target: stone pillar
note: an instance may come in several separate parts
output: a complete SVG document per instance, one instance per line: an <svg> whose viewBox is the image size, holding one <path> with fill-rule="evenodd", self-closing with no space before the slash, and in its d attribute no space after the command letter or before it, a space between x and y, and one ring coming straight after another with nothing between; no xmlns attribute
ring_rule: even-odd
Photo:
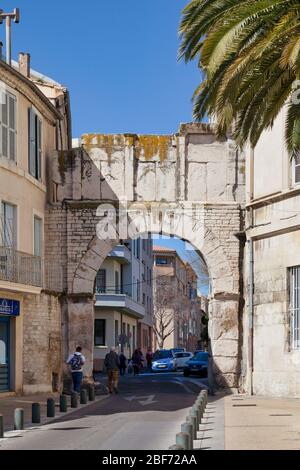
<svg viewBox="0 0 300 470"><path fill-rule="evenodd" d="M213 370L215 379L215 383L219 386L224 388L237 389L239 380L239 306L238 295L230 300L226 298L226 294L224 294L224 298L219 300L213 299L210 302L210 320L209 325L213 362Z"/></svg>
<svg viewBox="0 0 300 470"><path fill-rule="evenodd" d="M93 363L94 341L94 306L95 302L94 297L89 294L86 295L82 294L78 295L68 296L68 339L69 353L74 352L77 346L81 346L83 351L82 352L86 359L86 363L84 367L84 375L89 381L93 376Z"/></svg>

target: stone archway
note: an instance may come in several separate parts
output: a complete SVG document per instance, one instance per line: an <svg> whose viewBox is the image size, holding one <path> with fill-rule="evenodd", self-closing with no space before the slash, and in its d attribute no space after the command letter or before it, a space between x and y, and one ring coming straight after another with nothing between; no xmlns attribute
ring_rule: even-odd
<svg viewBox="0 0 300 470"><path fill-rule="evenodd" d="M162 138L153 136L147 140L146 136L90 136L84 140L84 147L73 151L54 155L49 166L51 182L48 221L47 255L63 262L65 275L65 336L66 354L79 342L84 346L88 361L87 368L91 374L93 357L93 339L94 283L96 275L107 255L119 241L119 232L109 239L102 239L96 236L96 227L100 220L97 210L100 204L107 203L114 207L118 217L121 197L132 203L142 203L148 207L154 204L190 204L198 208L201 214L201 221L195 224L196 228L192 237L188 235L183 237L200 251L208 266L212 285L210 303L210 335L217 383L234 389L238 387L239 369L239 352L241 343L239 318L242 301L241 285L243 248L236 234L243 228L244 178L244 159L231 140L219 142L210 126L193 124L183 126L177 135ZM54 228L61 241L59 248L51 236ZM183 238L181 233L173 235Z"/></svg>

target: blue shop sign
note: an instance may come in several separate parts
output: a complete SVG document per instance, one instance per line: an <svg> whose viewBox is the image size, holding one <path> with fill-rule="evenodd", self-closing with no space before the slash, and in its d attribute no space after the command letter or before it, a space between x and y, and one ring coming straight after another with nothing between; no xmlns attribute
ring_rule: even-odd
<svg viewBox="0 0 300 470"><path fill-rule="evenodd" d="M21 315L20 314L20 303L19 301L2 298L0 298L0 315L17 316Z"/></svg>

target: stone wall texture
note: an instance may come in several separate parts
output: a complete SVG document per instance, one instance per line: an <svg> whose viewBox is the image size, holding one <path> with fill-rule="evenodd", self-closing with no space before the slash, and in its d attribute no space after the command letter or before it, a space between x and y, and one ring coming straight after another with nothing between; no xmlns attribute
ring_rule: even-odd
<svg viewBox="0 0 300 470"><path fill-rule="evenodd" d="M62 363L61 308L58 296L44 294L38 295L25 295L23 301L23 337L24 341L23 350L23 392L27 394L39 392L52 392L58 390L61 382Z"/></svg>

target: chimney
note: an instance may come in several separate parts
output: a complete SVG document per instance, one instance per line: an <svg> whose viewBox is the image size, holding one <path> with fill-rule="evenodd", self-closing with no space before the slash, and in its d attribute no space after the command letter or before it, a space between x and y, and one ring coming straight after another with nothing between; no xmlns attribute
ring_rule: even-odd
<svg viewBox="0 0 300 470"><path fill-rule="evenodd" d="M30 54L21 52L19 55L19 70L21 74L28 78L30 78Z"/></svg>

